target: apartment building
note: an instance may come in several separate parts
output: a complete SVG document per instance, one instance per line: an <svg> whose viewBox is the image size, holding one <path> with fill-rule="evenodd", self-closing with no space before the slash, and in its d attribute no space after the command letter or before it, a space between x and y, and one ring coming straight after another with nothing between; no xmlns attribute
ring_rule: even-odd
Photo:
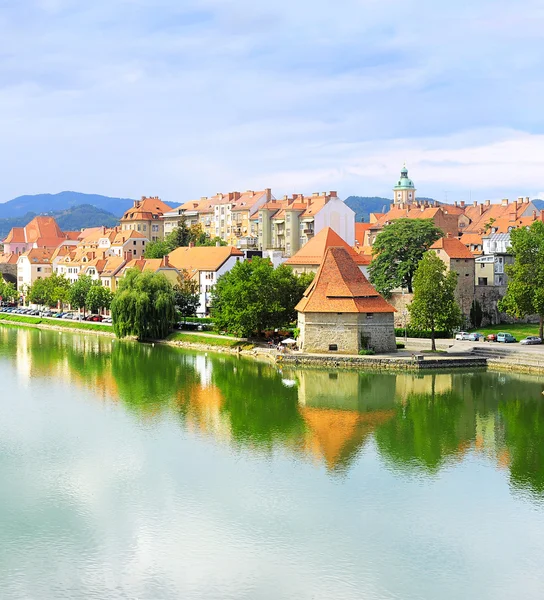
<svg viewBox="0 0 544 600"><path fill-rule="evenodd" d="M120 221L121 231L127 231L131 230L141 233L151 241L156 241L164 238L164 222L162 218L164 214L169 212L173 209L156 196L154 197L143 197L139 200L134 201L134 205L126 211Z"/></svg>

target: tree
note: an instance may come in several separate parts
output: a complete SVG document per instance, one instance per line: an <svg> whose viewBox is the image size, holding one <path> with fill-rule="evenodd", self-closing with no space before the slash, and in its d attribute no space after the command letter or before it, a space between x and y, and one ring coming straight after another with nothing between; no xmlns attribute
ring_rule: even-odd
<svg viewBox="0 0 544 600"><path fill-rule="evenodd" d="M111 290L101 285L99 281L94 281L90 288L86 298L86 305L89 309L91 313L99 313L102 309L106 309L110 308L113 297Z"/></svg>
<svg viewBox="0 0 544 600"><path fill-rule="evenodd" d="M296 318L295 306L300 300L309 282L308 276L297 277L288 266L282 265L275 270L269 260L255 257L250 261L239 262L228 272L220 277L213 291L212 316L217 327L242 336L246 336L263 331L284 326Z"/></svg>
<svg viewBox="0 0 544 600"><path fill-rule="evenodd" d="M91 277L87 275L81 275L75 283L71 285L69 296L69 302L73 308L83 309L85 315L87 304L87 297L93 282Z"/></svg>
<svg viewBox="0 0 544 600"><path fill-rule="evenodd" d="M413 281L414 287L414 297L412 302L408 307L410 314L410 323L413 328L431 332L431 350L436 351L435 332L439 330L446 331L451 331L462 323L462 314L460 308L455 300L454 294L457 283L457 273L450 271L446 273L446 267L443 261L432 251L426 253L420 263L414 275Z"/></svg>
<svg viewBox="0 0 544 600"><path fill-rule="evenodd" d="M479 328L481 326L483 318L483 314L482 307L479 301L475 299L472 304L470 311L470 318L471 322L475 328Z"/></svg>
<svg viewBox="0 0 544 600"><path fill-rule="evenodd" d="M369 268L370 280L379 292L386 296L390 295L392 290L396 288L407 288L409 293L413 292L413 278L418 265L424 254L434 242L444 235L442 231L434 225L431 219L408 219L404 218L397 220L386 226L377 236L373 246L373 259Z"/></svg>
<svg viewBox="0 0 544 600"><path fill-rule="evenodd" d="M510 235L511 243L511 251L514 258L514 264L506 266L506 272L509 277L506 294L499 304L499 309L517 318L521 318L527 315L534 314L539 315L540 325L540 337L544 338L544 222L536 221L528 228L521 228L513 230Z"/></svg>
<svg viewBox="0 0 544 600"><path fill-rule="evenodd" d="M34 304L41 305L50 305L52 301L50 296L50 292L46 283L46 279L40 278L35 280L31 287L29 291L28 297L30 302Z"/></svg>
<svg viewBox="0 0 544 600"><path fill-rule="evenodd" d="M200 288L198 280L192 278L187 270L182 270L177 278L177 282L174 286L175 304L176 308L184 319L188 316L192 316L195 315L200 304Z"/></svg>
<svg viewBox="0 0 544 600"><path fill-rule="evenodd" d="M18 297L18 293L16 288L14 284L6 281L0 273L0 297L5 301L12 300Z"/></svg>
<svg viewBox="0 0 544 600"><path fill-rule="evenodd" d="M176 318L175 305L175 297L172 285L162 273L141 272L136 269L129 269L120 283L111 305L111 310L114 330L117 336L121 338L131 335L137 336L138 339L160 339L166 337L170 332Z"/></svg>
<svg viewBox="0 0 544 600"><path fill-rule="evenodd" d="M148 243L145 249L144 257L149 259L158 258L162 258L170 252L171 250L169 246L165 240L159 240Z"/></svg>

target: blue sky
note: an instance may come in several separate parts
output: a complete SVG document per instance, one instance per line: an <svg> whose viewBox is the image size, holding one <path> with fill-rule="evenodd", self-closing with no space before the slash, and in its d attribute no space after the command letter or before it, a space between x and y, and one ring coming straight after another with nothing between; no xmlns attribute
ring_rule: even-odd
<svg viewBox="0 0 544 600"><path fill-rule="evenodd" d="M66 189L123 196L158 195L172 203L228 190L273 188L275 194L336 190L342 195L387 195L405 160L420 195L461 200L544 195L544 40L544 4L539 0L460 0L448 3L426 0L277 0L272 3L236 0L0 0L0 129L2 133L0 202L25 193L56 192Z"/></svg>

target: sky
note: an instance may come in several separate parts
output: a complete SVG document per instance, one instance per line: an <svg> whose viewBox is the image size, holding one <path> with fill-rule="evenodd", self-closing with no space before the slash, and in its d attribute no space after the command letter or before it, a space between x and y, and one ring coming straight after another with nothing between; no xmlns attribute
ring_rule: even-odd
<svg viewBox="0 0 544 600"><path fill-rule="evenodd" d="M461 0L446 3L433 0L276 0L272 2L237 0L0 0L0 165L0 202L19 195L70 190L124 197L155 196L176 203L225 191L272 188L274 195L335 190L341 195L393 196L391 189L405 161L420 195L444 201L513 198L519 196L544 197L544 41L544 3L540 0Z"/></svg>

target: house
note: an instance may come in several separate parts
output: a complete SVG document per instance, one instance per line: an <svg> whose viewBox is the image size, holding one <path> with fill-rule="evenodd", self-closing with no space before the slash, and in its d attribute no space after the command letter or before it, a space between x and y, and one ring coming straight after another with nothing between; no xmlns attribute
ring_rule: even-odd
<svg viewBox="0 0 544 600"><path fill-rule="evenodd" d="M343 247L353 259L365 276L368 276L368 267L371 261L371 256L360 254L344 240L330 227L325 227L295 254L284 262L285 264L291 266L294 272L298 275L305 273L317 273L319 267L323 261L327 249L331 247Z"/></svg>
<svg viewBox="0 0 544 600"><path fill-rule="evenodd" d="M53 250L50 248L33 248L19 255L17 262L17 290L25 292L38 279L49 277L52 272L52 260Z"/></svg>
<svg viewBox="0 0 544 600"><path fill-rule="evenodd" d="M252 219L262 205L273 200L270 188L260 191L255 191L219 193L211 197L203 197L198 201L189 201L177 208L163 215L165 235L179 225L183 218L188 226L199 224L206 235L211 238L219 237L229 245L251 249L257 249L257 233L256 228L252 228Z"/></svg>
<svg viewBox="0 0 544 600"><path fill-rule="evenodd" d="M216 246L214 247L181 247L176 249L168 255L169 263L180 271L185 271L199 283L200 295L200 304L197 312L198 316L208 316L211 302L211 293L219 277L233 268L237 262L245 260L243 252L234 246Z"/></svg>
<svg viewBox="0 0 544 600"><path fill-rule="evenodd" d="M53 217L41 216L36 216L24 227L13 227L4 241L4 253L20 255L34 248L55 248L68 239L67 234L61 231L56 221Z"/></svg>
<svg viewBox="0 0 544 600"><path fill-rule="evenodd" d="M291 197L285 196L280 200L272 200L263 205L259 210L258 229L258 248L263 251L280 251L286 258L293 255L324 228L331 227L350 245L355 245L355 213L337 196L337 192L331 190L330 194L314 192L311 196L306 197L302 194L295 194Z"/></svg>
<svg viewBox="0 0 544 600"><path fill-rule="evenodd" d="M103 286L109 288L113 292L117 291L116 290L117 279L116 278L119 272L126 264L125 258L117 256L111 256L107 258L100 274L100 280Z"/></svg>
<svg viewBox="0 0 544 600"><path fill-rule="evenodd" d="M144 197L139 200L134 201L134 205L126 211L120 221L121 231L127 231L132 230L141 233L153 242L164 238L164 223L162 219L163 215L172 210L171 207L162 201L157 197Z"/></svg>
<svg viewBox="0 0 544 600"><path fill-rule="evenodd" d="M507 277L505 268L508 264L512 264L514 260L510 250L510 233L494 233L483 237L483 255L476 258L476 285L484 287L489 286L497 286L501 287L507 285Z"/></svg>
<svg viewBox="0 0 544 600"><path fill-rule="evenodd" d="M122 257L129 260L143 257L147 245L150 241L146 235L134 230L123 231L116 228L115 234L109 248L108 254L111 256Z"/></svg>
<svg viewBox="0 0 544 600"><path fill-rule="evenodd" d="M367 280L350 254L344 247L333 247L328 249L316 276L296 308L298 312L298 325L300 330L299 345L304 352L336 352L348 354L356 354L363 348L368 348L378 352L391 352L396 350L394 323L395 310L375 289Z"/></svg>
<svg viewBox="0 0 544 600"><path fill-rule="evenodd" d="M116 287L129 269L136 269L142 272L162 273L167 278L169 282L175 285L180 274L179 270L169 262L168 256L162 257L164 258L150 259L141 258L127 261L122 267L118 269L115 275Z"/></svg>
<svg viewBox="0 0 544 600"><path fill-rule="evenodd" d="M475 257L459 239L455 238L442 237L438 240L430 247L444 263L448 271L452 271L456 272L458 276L457 285L455 291L455 298L461 309L463 315L469 315L471 307L475 297Z"/></svg>

